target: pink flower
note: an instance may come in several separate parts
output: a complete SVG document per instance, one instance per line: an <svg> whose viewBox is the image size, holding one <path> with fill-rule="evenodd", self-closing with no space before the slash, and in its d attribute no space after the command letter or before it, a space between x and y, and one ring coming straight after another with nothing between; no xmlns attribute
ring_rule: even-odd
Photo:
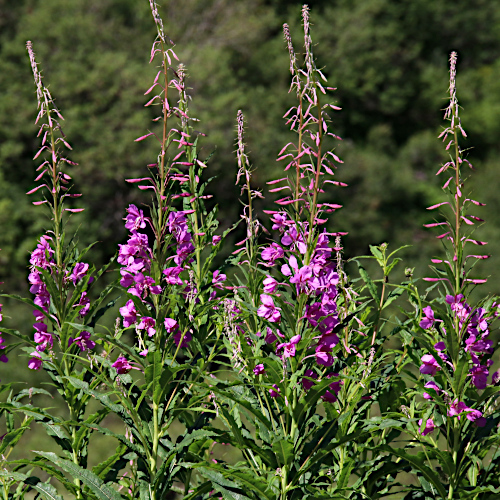
<svg viewBox="0 0 500 500"><path fill-rule="evenodd" d="M118 374L125 374L129 372L130 370L134 369L139 370L139 368L132 365L125 357L121 356L117 358L117 359L112 365L117 371Z"/></svg>
<svg viewBox="0 0 500 500"><path fill-rule="evenodd" d="M220 283L224 282L226 279L226 275L221 273L219 270L215 270L217 271L213 272L213 276L212 283L213 283L215 288L223 289L222 285Z"/></svg>
<svg viewBox="0 0 500 500"><path fill-rule="evenodd" d="M433 432L435 428L435 425L432 419L427 419L425 427L421 432L419 428L419 434L420 432L422 436L426 436L428 434ZM423 421L421 418L418 422L419 427L421 427Z"/></svg>
<svg viewBox="0 0 500 500"><path fill-rule="evenodd" d="M278 282L272 277L267 275L266 279L264 279L263 283L264 287L263 289L266 294L273 293L274 293L278 285Z"/></svg>
<svg viewBox="0 0 500 500"><path fill-rule="evenodd" d="M269 261L269 266L274 266L276 259L283 257L284 253L283 249L276 243L272 243L271 246L266 248L262 251L261 256L264 261Z"/></svg>
<svg viewBox="0 0 500 500"><path fill-rule="evenodd" d="M273 224L272 229L274 230L278 230L282 233L292 221L288 221L286 213L275 213L271 219L270 219Z"/></svg>
<svg viewBox="0 0 500 500"><path fill-rule="evenodd" d="M138 209L135 205L131 204L127 210L128 214L124 220L126 221L125 228L132 232L134 232L141 228L146 228L146 223L144 217L143 211Z"/></svg>
<svg viewBox="0 0 500 500"><path fill-rule="evenodd" d="M280 392L280 391L279 387L275 384L273 384L272 389L269 389L270 396L273 398L277 398Z"/></svg>
<svg viewBox="0 0 500 500"><path fill-rule="evenodd" d="M257 375L265 374L265 369L263 364L257 364L253 370L254 374Z"/></svg>
<svg viewBox="0 0 500 500"><path fill-rule="evenodd" d="M89 268L89 264L87 263L83 263L79 262L75 264L72 274L71 273L70 278L75 286L85 275L87 272Z"/></svg>
<svg viewBox="0 0 500 500"><path fill-rule="evenodd" d="M316 383L308 379L309 378L318 379L318 375L312 370L311 369L307 369L304 374L304 378L302 378L301 383L303 387L306 391L310 389Z"/></svg>
<svg viewBox="0 0 500 500"><path fill-rule="evenodd" d="M133 300L129 300L126 305L120 308L119 311L123 318L123 325L125 329L129 327L137 322L137 312Z"/></svg>
<svg viewBox="0 0 500 500"><path fill-rule="evenodd" d="M266 319L271 322L279 322L281 318L280 310L274 304L273 300L271 296L265 294L261 294L260 298L263 304L258 308L257 315Z"/></svg>
<svg viewBox="0 0 500 500"><path fill-rule="evenodd" d="M435 321L436 321L434 317L434 313L431 307L427 305L423 310L425 317L419 324L421 328L425 329L429 329L433 327Z"/></svg>
<svg viewBox="0 0 500 500"><path fill-rule="evenodd" d="M427 354L422 356L421 360L423 364L420 367L420 372L423 374L428 374L432 376L434 376L435 375L437 371L441 369L439 365L433 356L429 354Z"/></svg>
<svg viewBox="0 0 500 500"><path fill-rule="evenodd" d="M80 306L84 306L80 309L79 313L80 317L82 317L86 315L89 311L90 307L90 301L88 297L87 296L87 292L82 292L82 294L79 301L74 307Z"/></svg>
<svg viewBox="0 0 500 500"><path fill-rule="evenodd" d="M221 236L217 235L214 235L212 239L212 245L214 246L218 244L221 240Z"/></svg>
<svg viewBox="0 0 500 500"><path fill-rule="evenodd" d="M36 348L37 351L42 352L46 350L47 348L52 349L53 345L53 339L52 334L47 332L47 326L43 323L36 323L33 325L36 330L34 337L35 343L39 344Z"/></svg>
<svg viewBox="0 0 500 500"><path fill-rule="evenodd" d="M435 382L431 381L429 381L423 386L426 388L434 389L435 391L439 393L440 389ZM423 395L424 398L428 400L432 400L432 396L426 392L424 392Z"/></svg>
<svg viewBox="0 0 500 500"><path fill-rule="evenodd" d="M146 330L147 334L151 337L152 336L156 333L155 324L155 320L151 317L142 317L140 322L137 327L137 329L142 330Z"/></svg>
<svg viewBox="0 0 500 500"><path fill-rule="evenodd" d="M179 278L179 274L183 271L182 267L176 266L177 267L172 267L166 268L163 272L163 273L166 277L167 284L168 283L174 285L182 285L183 281Z"/></svg>
<svg viewBox="0 0 500 500"><path fill-rule="evenodd" d="M165 328L167 332L167 333L171 333L179 327L178 322L173 319L169 318L165 318L164 323Z"/></svg>
<svg viewBox="0 0 500 500"><path fill-rule="evenodd" d="M40 369L43 363L40 355L39 352L35 351L30 354L33 357L29 359L28 367L29 369L36 370Z"/></svg>
<svg viewBox="0 0 500 500"><path fill-rule="evenodd" d="M80 335L76 338L74 340L71 336L68 342L68 346L72 345L72 343L76 343L79 348L83 352L87 350L93 349L96 345L94 341L90 340L90 336L91 336L90 332L86 331L82 331Z"/></svg>
<svg viewBox="0 0 500 500"><path fill-rule="evenodd" d="M282 343L278 345L276 350L277 352L283 349L283 354L280 358L284 359L291 357L294 357L296 353L296 346L299 342L301 340L301 336L299 335L295 335L295 336L291 338L290 342Z"/></svg>

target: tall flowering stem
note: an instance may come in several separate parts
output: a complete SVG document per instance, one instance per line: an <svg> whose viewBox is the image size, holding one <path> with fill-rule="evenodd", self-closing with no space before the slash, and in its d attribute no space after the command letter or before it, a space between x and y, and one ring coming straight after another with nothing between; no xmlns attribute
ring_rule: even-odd
<svg viewBox="0 0 500 500"><path fill-rule="evenodd" d="M156 3L151 0L150 6L157 29L157 37L152 46L150 63L159 60L158 72L151 86L145 93L149 99L145 106L157 106L161 111L154 120L156 128L138 138L137 143L153 137L158 143L160 149L156 163L149 164L149 176L127 180L145 191L153 191L152 203L145 210L130 204L124 221L128 234L128 242L119 246L120 284L127 294L127 302L121 307L115 336L105 335L104 339L121 351L115 361L107 365L109 372L100 379L115 397L120 409L125 407L130 415L114 410L129 428L133 441L142 447L136 462L138 474L130 487L132 491L147 491L151 500L163 498L175 481L184 483L185 495L197 479L184 467L165 466L181 462L189 455L189 434L212 418L210 411L198 415L190 409L199 407L207 393L194 390L204 381L211 363L222 347L215 342L220 335L210 319L217 309L218 296L224 288L225 275L219 270L212 271L212 264L227 232L217 236L217 206L209 211L204 201L212 197L205 192L208 181L202 181L206 164L198 158L197 145L200 134L194 132L192 124L195 119L190 116L186 66L178 62L173 43L164 32L163 25ZM186 426L185 445L174 444L170 431L171 424L177 418ZM127 330L133 331L133 347L121 339ZM154 240L151 245L146 226L153 229ZM129 451L138 452L131 443ZM129 374L136 370L134 380Z"/></svg>
<svg viewBox="0 0 500 500"><path fill-rule="evenodd" d="M232 299L226 299L224 311L220 310L220 327L224 334L229 366L237 371L237 383L219 380L215 392L222 401L234 401L259 432L259 441L247 439L243 448L240 436L250 434L238 428L231 413L219 406L219 416L231 434L231 443L241 449L255 484L263 488L255 490L256 498L262 498L258 492L270 491L273 499L303 498L305 494L342 495L345 487L337 480L347 473L351 456L363 448L363 444L349 445L359 412L369 412L369 405L365 401L371 382L377 379L383 355L376 357L367 333L376 327L364 323L356 317L365 306L358 304L342 267L340 232L331 233L321 228L327 221L325 215L339 209L340 205L323 202L320 198L326 185L346 186L332 178L337 164L342 162L332 151L325 151L324 140L329 133L327 109L340 109L332 105L323 105L320 97L329 90L322 85L326 78L316 66L312 48L308 6L302 8L305 55L303 66L297 60L288 26L284 24L284 35L290 57L291 91L296 91L298 103L285 114L287 122L298 137L298 142L288 144L280 151L278 161L286 160L285 176L269 182L272 192L286 191L287 195L277 200L278 209L263 211L269 215L275 239L257 247L261 227L253 215L252 200L261 194L251 189L251 171L244 147L243 115L238 112L237 181L242 186L241 195L246 193L242 218L247 226L247 234L235 259L240 271ZM336 463L330 487L319 483L319 470L326 471L330 459L323 460L321 450L335 439L343 442L335 450L332 460ZM384 259L384 272L390 273L390 255ZM380 304L386 305L383 293ZM229 475L232 468L223 469ZM249 414L248 401L253 409ZM342 343L338 332L343 332Z"/></svg>
<svg viewBox="0 0 500 500"><path fill-rule="evenodd" d="M270 192L289 191L293 194L277 200L277 204L283 207L293 205L296 214L291 215L294 220L302 220L305 224L302 229L296 228L303 233L308 249L305 259L307 265L311 259L313 245L318 236L318 228L327 221L321 215L333 212L342 206L337 204L320 202L319 197L324 191L325 183L343 187L347 184L326 177L333 176L338 163L343 163L333 151L324 151L323 143L326 136L340 139L337 135L331 132L328 127L330 120L327 110L341 110L338 106L331 104L323 104L321 96L334 89L325 86L326 78L316 64L312 48L308 6L304 5L302 11L304 34L305 60L303 68L298 66L297 57L294 50L288 25L283 25L284 35L290 57L290 69L292 76L291 90L296 91L298 104L288 110L285 116L289 125L298 135L297 143L290 142L280 152L279 161L286 160L285 172L291 168L295 169L295 179L291 180L287 177L270 182L270 184L282 184L281 187L272 188Z"/></svg>
<svg viewBox="0 0 500 500"><path fill-rule="evenodd" d="M488 243L471 237L477 223L483 223L483 219L466 212L473 205L484 207L484 203L468 198L465 192L463 166L473 167L465 157L463 149L460 145L460 139L467 137L461 123L458 100L456 93L456 70L457 56L456 52L452 52L450 58L449 104L445 111L444 119L450 123L439 136L446 144L446 150L451 151L449 160L438 171L436 175L445 174L447 178L443 186L443 190L448 193L450 200L428 207L428 211L440 208L449 208L454 216L448 220L426 224L426 227L442 227L448 230L436 237L445 243L449 240L452 245L451 252L447 252L447 260L433 259L434 264L444 264L446 272L438 272L439 278L423 278L429 281L442 281L447 284L449 291L456 296L461 293L466 294L470 287L486 282L486 279L469 277L471 271L477 261L489 258L489 255L466 255L465 247L473 244L481 247Z"/></svg>
<svg viewBox="0 0 500 500"><path fill-rule="evenodd" d="M64 214L79 212L84 209L66 207L67 198L81 196L71 192L70 177L63 169L65 165L77 165L65 156L65 149L71 149L62 130L61 123L63 119L48 89L43 83L31 41L26 44L34 76L39 112L35 122L40 125L38 135L41 139L41 147L33 159L44 159L37 169L36 186L28 194L45 192L45 197L33 204L47 207L52 221L52 228L39 239L37 246L31 255L29 281L34 300L23 299L17 296L10 296L33 306L34 332L30 337L14 330L2 330L21 340L30 356L28 367L32 370L45 370L51 378L67 409L66 419L51 415L48 409L36 415L34 420L44 422L48 435L52 437L61 449L62 458L53 453L38 452L44 459L58 464L61 459L67 466L62 468L74 477L71 483L64 474L59 473L55 476L73 498L82 499L86 497L86 485L82 483L81 474L69 472L80 471L86 467L89 441L93 429L84 424L99 423L107 412L89 417L86 412L91 395L84 392L78 384L84 380L91 388L95 382L94 373L89 367L92 363L96 343L93 339L93 329L97 319L103 312L98 309L109 293L109 287L102 292L100 298L91 304L89 295L92 283L106 270L106 266L96 274L95 268L81 260L90 248L79 251L74 241L67 243L64 228ZM13 412L26 412L26 408L14 398L6 407ZM40 463L27 460L25 466L40 467ZM29 410L26 415L34 417ZM70 379L78 380L75 385ZM30 389L30 399L34 389Z"/></svg>
<svg viewBox="0 0 500 500"><path fill-rule="evenodd" d="M434 284L420 297L415 284L411 279L407 290L416 313L410 317L411 330L417 345L407 350L411 361L419 367L420 377L415 387L410 390L410 397L420 396L423 400L411 406L407 413L409 431L424 451L429 461L436 460L446 469L447 481L443 485L437 477L429 476L443 498L453 499L458 497L458 491L463 487L480 489L482 484L486 486L491 479L492 468L485 468L480 482L477 477L479 463L475 457L484 457L500 444L498 438L484 439L484 428L497 426L499 421L498 373L493 374L489 381L489 371L493 363L494 343L490 336L492 325L498 314L498 303L492 298L483 298L474 305L471 300L471 288L486 282L486 279L470 277L477 261L490 257L486 255L466 255L465 247L471 244L482 246L487 243L472 238L475 224L483 220L466 212L471 205L484 206L479 202L466 198L463 171L465 165L471 166L458 142L466 135L461 123L456 92L456 72L457 54L453 51L450 57L449 103L444 118L450 123L441 134L451 158L436 173L448 175L443 187L450 200L433 205L428 209L447 208L443 215L446 220L429 223L427 227L444 227L447 231L437 237L444 243L446 258L432 258L432 267L437 276L423 279ZM428 294L440 284L439 298L430 300ZM436 433L446 442L446 452L442 447ZM418 468L423 472L425 465Z"/></svg>

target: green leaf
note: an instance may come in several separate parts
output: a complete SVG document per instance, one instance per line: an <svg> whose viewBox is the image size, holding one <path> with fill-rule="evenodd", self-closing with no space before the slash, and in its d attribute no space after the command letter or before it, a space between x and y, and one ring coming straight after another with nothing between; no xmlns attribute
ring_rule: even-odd
<svg viewBox="0 0 500 500"><path fill-rule="evenodd" d="M42 494L45 499L50 500L65 500L57 492L57 491L53 486L48 483L42 483L39 478L32 476L15 472L4 470L0 470L0 477L4 477L13 479L18 482L22 482ZM11 498L9 495L9 499Z"/></svg>
<svg viewBox="0 0 500 500"><path fill-rule="evenodd" d="M431 483L443 499L447 499L447 494L438 475L424 463L424 459L417 455L411 455L403 449L392 448L387 445L381 445L379 449L387 452L390 454L398 456L404 459L414 468L421 472L425 479Z"/></svg>
<svg viewBox="0 0 500 500"><path fill-rule="evenodd" d="M100 500L123 500L123 497L116 491L103 483L103 481L96 475L92 472L83 468L68 460L62 459L55 454L50 452L34 451L34 453L44 457L71 475L72 477L80 479Z"/></svg>
<svg viewBox="0 0 500 500"><path fill-rule="evenodd" d="M373 298L377 301L379 300L377 290L377 288L375 284L371 279L363 266L361 266L358 262L358 270L370 293Z"/></svg>
<svg viewBox="0 0 500 500"><path fill-rule="evenodd" d="M294 448L293 444L286 440L286 438L281 438L273 443L272 448L276 454L279 460L278 460L281 466L287 465L293 462L293 459L295 455Z"/></svg>
<svg viewBox="0 0 500 500"><path fill-rule="evenodd" d="M161 383L159 383L162 375L162 365L161 352L157 349L150 357L148 354L148 359L149 363L144 372L145 378L146 383L148 387L152 387L153 395L153 402L158 405L159 403L163 388Z"/></svg>

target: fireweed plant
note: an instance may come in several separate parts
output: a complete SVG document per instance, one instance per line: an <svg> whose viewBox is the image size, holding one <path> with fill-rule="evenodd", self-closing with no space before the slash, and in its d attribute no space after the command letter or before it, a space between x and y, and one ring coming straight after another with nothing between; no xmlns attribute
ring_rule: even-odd
<svg viewBox="0 0 500 500"><path fill-rule="evenodd" d="M36 121L40 126L38 135L41 139L41 147L33 159L41 161L37 169L36 187L27 194L44 193L44 199L32 203L45 207L52 223L51 228L40 239L30 258L29 283L33 299L11 296L33 307L33 334L25 335L13 330L2 329L20 340L29 356L27 367L32 370L43 370L49 375L67 410L65 417L53 416L48 409L34 407L32 397L38 394L51 395L46 390L32 388L15 395L11 392L1 408L6 415L8 433L4 438L2 449L16 442L31 421L39 422L60 448L60 453L37 451L35 460L15 460L12 471L0 470L4 483L4 498L22 498L26 489L33 488L49 497L56 494L55 487L30 474L34 468L38 468L56 479L76 499L87 498L86 488L82 482L82 474L102 482L87 470L88 446L93 424L100 423L109 411L102 408L91 414L85 410L92 397L68 381L72 378L92 384L95 380L93 373L87 369L96 345L92 333L96 320L106 309L101 307L108 294L106 289L91 305L89 297L90 289L106 269L98 271L83 260L89 248L78 252L75 238L67 241L65 230L66 214L81 212L82 208L68 208L68 200L82 195L71 192L70 178L64 168L75 164L66 157L66 151L71 149L61 128L62 117L48 89L43 83L31 42L26 43L35 81L39 112ZM13 480L20 481L15 497L9 496L9 485ZM25 415L23 422L16 430L13 417L16 413ZM112 468L115 460L111 458L106 465ZM55 466L71 473L69 478ZM9 393L10 387L3 385L2 390Z"/></svg>
<svg viewBox="0 0 500 500"><path fill-rule="evenodd" d="M237 114L237 183L241 188L245 236L225 263L236 271L232 284L214 263L229 231L218 231L217 209L209 207L207 164L198 154L201 134L193 130L186 66L179 63L154 1L149 1L157 31L150 60L159 70L146 94L148 107L159 110L150 130L136 141L156 140L159 151L144 177L126 180L152 196L149 204L124 209L124 224L129 236L109 265L98 271L88 261L90 247L79 252L76 238L66 235L67 217L81 210L71 205L74 194L66 167L73 165L64 152L70 147L61 129L62 117L41 77L30 41L27 46L37 89L41 143L35 188L28 194L45 193L35 204L45 208L52 223L30 256L29 278L31 299L16 297L35 310L31 335L5 329L1 331L19 340L6 348L0 339L1 361L5 363L15 347L25 350L28 369L46 371L65 405L57 416L38 405L38 396L51 394L40 387L16 391L13 384L0 386L0 411L7 426L0 442L1 499L114 499L314 499L445 498L492 498L500 492L497 392L500 375L490 373L493 345L489 335L499 308L492 298L472 305L471 290L485 280L472 277L474 263L487 256L466 254L465 246L484 244L472 238L472 229L481 219L467 212L471 204L482 205L466 197L461 169L467 162L457 140L462 132L455 88L455 54L451 58L450 101L445 117L451 124L442 132L452 157L438 172L452 174L443 186L450 199L431 208L443 208L444 220L429 225L447 227L442 236L447 257L433 260L436 277L424 279L435 283L421 297L411 272L401 285L389 280L400 258L384 244L370 247L371 256L351 259L358 269L352 277L343 258L342 233L325 230L330 215L342 208L325 194L328 186L346 187L334 174L341 161L327 144L340 139L330 130L330 113L340 110L327 99L331 90L313 55L308 6L303 6L304 56L295 53L288 25L283 25L296 104L284 114L295 138L277 154L285 174L270 183L272 193L281 193L275 207L264 212L269 220L259 221L253 202L264 195L252 185L252 168L245 148L243 112ZM36 451L22 460L8 460L33 425L41 425L60 450ZM387 320L387 312L406 291L414 310L403 319ZM114 444L108 456L97 457L91 435L100 434ZM104 272L114 270L117 279L97 295L95 284ZM372 279L361 264L367 257L378 263L380 278ZM112 331L97 323L103 314L116 314ZM417 477L410 487L400 483L402 470ZM403 349L389 349L387 340L396 338L402 335Z"/></svg>
<svg viewBox="0 0 500 500"><path fill-rule="evenodd" d="M296 92L298 103L284 114L297 139L282 148L278 160L285 162L285 177L270 182L272 192L284 192L285 196L276 201L277 209L267 211L276 239L259 246L258 238L262 226L255 216L251 202L261 194L251 188L251 168L245 151L243 117L238 111L237 182L241 182L247 234L233 262L240 270L233 298L225 298L221 318L224 340L235 379L212 384L216 410L227 429L224 439L240 449L244 460L232 466L221 462L209 465L227 481L213 480L214 487L226 496L231 489L250 498L286 499L319 498L377 498L389 490L389 482L401 465L394 466L387 455L375 458L371 448L388 442L400 434L398 430L371 438L371 432L379 427L381 418L370 415L376 400L387 408L391 389L401 391L401 381L389 378L394 367L385 363L388 354L381 351L384 340L382 310L403 292L396 289L391 295L385 291L388 276L398 259L387 253L387 245L371 248L384 273L380 286L369 278L360 264L361 285L352 287L343 268L341 237L346 233L329 233L323 228L329 214L341 207L337 204L321 201L326 185L346 186L332 177L340 161L334 152L325 148L325 137L339 138L330 131L328 112L340 109L327 101L326 79L316 66L312 48L308 7L302 9L305 57L301 67L294 50L288 26L284 24L284 34L290 56L291 92Z"/></svg>
<svg viewBox="0 0 500 500"><path fill-rule="evenodd" d="M406 353L418 372L418 376L406 365L406 374L410 377L409 394L410 406L400 408L407 421L407 431L419 453L410 457L406 450L391 450L410 462L427 498L496 498L500 491L500 478L498 471L500 462L498 426L500 422L499 401L498 397L500 372L489 374L494 361L494 344L491 338L492 323L499 315L499 304L492 298L473 299L472 290L487 280L475 277L474 266L481 260L490 257L485 254L471 254L471 248L487 244L472 237L476 224L484 221L468 212L474 206L485 205L468 197L465 185L467 169L472 168L460 144L466 136L461 123L456 92L456 70L457 54L453 52L450 58L449 104L443 116L448 123L440 135L450 154L449 159L436 174L447 176L442 188L449 200L430 206L429 210L441 209L440 218L426 226L444 229L444 233L437 236L443 243L444 257L432 259L435 276L422 279L435 284L420 295L412 279L406 288L415 312L409 318L410 327L402 330ZM428 299L432 290L438 294L437 299ZM415 498L416 492L410 491L407 498Z"/></svg>

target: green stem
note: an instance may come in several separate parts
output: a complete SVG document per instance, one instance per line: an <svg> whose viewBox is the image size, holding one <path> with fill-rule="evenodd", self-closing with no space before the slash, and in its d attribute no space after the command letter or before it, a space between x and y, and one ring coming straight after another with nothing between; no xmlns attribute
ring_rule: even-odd
<svg viewBox="0 0 500 500"><path fill-rule="evenodd" d="M313 191L313 198L311 208L310 219L309 224L308 247L309 248L312 242L314 235L314 223L317 213L317 208L319 184L322 162L322 150L323 128L323 118L319 95L316 95L318 111L318 140L317 161L314 186Z"/></svg>

